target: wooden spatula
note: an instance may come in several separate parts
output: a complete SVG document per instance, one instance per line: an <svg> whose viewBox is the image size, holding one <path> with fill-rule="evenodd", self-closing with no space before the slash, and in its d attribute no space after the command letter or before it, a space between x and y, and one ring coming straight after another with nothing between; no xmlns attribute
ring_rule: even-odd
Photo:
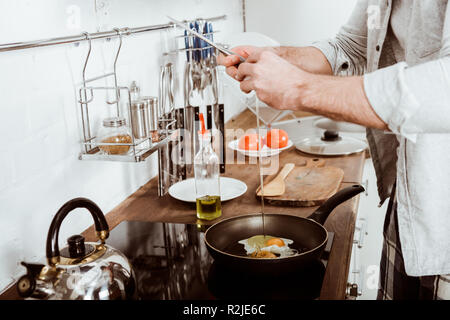
<svg viewBox="0 0 450 320"><path fill-rule="evenodd" d="M292 163L288 163L284 165L284 166L277 176L266 185L264 185L264 196L278 196L284 194L285 190L285 185L284 180L292 170L295 166L296 165ZM257 195L260 196L262 195L261 188L258 188Z"/></svg>

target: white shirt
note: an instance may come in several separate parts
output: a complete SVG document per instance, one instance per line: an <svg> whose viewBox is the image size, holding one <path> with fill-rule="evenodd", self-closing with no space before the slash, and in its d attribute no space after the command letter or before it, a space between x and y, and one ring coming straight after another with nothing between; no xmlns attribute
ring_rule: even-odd
<svg viewBox="0 0 450 320"><path fill-rule="evenodd" d="M347 24L343 26L335 39L313 44L325 54L336 75L344 70L353 74L364 74L364 86L367 97L375 112L388 126L391 133L368 129L367 135L377 175L380 198L382 202L388 197L393 181L397 182L397 191L399 232L406 272L411 276L418 276L450 274L450 7L445 0L360 0Z"/></svg>

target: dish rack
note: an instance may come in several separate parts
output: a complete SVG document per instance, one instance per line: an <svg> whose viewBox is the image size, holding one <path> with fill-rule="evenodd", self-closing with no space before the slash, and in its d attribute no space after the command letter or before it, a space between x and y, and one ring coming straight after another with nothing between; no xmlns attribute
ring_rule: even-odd
<svg viewBox="0 0 450 320"><path fill-rule="evenodd" d="M82 137L82 150L79 156L79 160L101 160L131 162L138 162L143 161L153 153L170 141L172 130L168 129L176 120L170 120L163 117L159 117L158 121L163 130L159 130L159 142L152 142L151 136L144 138L137 138L130 133L131 143L109 143L98 141L93 133L92 122L90 116L90 103L93 102L95 93L100 91L107 92L112 92L115 97L113 101L105 101L109 105L116 105L115 112L116 117L125 116L131 132L134 132L134 127L133 114L131 109L132 103L132 95L131 88L127 86L118 86L116 66L122 45L123 35L129 35L128 27L122 29L115 29L119 38L119 44L115 56L113 68L113 72L108 73L88 79L86 77L86 71L91 53L92 47L92 39L88 32L84 34L88 43L88 51L85 60L82 75L82 84L78 91L78 101L81 111ZM107 154L101 151L101 146L128 146L129 150L126 154L120 155ZM96 86L91 84L106 78L112 78L115 86ZM121 97L123 97L127 103L127 110L126 114L122 114L120 106Z"/></svg>
<svg viewBox="0 0 450 320"><path fill-rule="evenodd" d="M134 133L134 124L133 113L131 109L132 103L132 91L130 87L126 86L118 86L118 80L116 68L118 58L122 47L123 37L135 33L173 28L174 24L170 23L165 25L159 25L137 28L114 28L113 32L95 33L91 34L86 32L82 34L83 38L78 37L77 41L68 39L63 43L84 41L88 41L88 49L82 72L82 82L78 89L78 102L81 112L82 142L81 140L82 149L79 155L79 160L99 160L129 162L139 162L143 161L156 151L167 145L171 140L176 139L177 122L180 120L176 112L167 113L161 112L158 118L158 128L159 142L153 142L151 136L144 138L137 138L131 133L131 143L109 143L99 141L93 133L92 121L90 111L91 105L98 93L102 91L111 94L115 97L112 101L105 101L110 106L116 105L115 112L115 117L126 117L129 130ZM105 38L109 39L112 37L119 37L119 42L118 47L116 52L112 72L90 78L86 78L86 71L92 51L92 41L96 39ZM129 146L129 151L124 155L107 154L100 149L107 146ZM96 82L103 79L112 79L114 86L96 86ZM211 17L208 20L212 21L226 19L226 16ZM122 111L120 105L121 101L127 103L127 111ZM169 54L176 54L186 49L181 49ZM204 50L210 48L201 48Z"/></svg>

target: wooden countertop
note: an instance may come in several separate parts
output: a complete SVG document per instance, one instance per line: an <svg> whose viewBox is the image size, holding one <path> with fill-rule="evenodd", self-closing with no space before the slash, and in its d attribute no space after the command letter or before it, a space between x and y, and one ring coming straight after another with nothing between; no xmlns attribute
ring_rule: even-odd
<svg viewBox="0 0 450 320"><path fill-rule="evenodd" d="M157 191L158 180L154 178L131 195L119 205L106 215L111 230L124 220L152 221L180 223L197 223L195 204L189 204L173 199L168 195L158 198ZM344 299L346 290L357 210L359 197L355 197L335 209L325 224L327 230L335 233L333 247L329 259L321 292L320 299ZM225 176L235 178L244 181L248 187L247 192L239 198L222 203L222 219L240 215L260 212L260 203L255 196L255 191L259 183L258 168L256 164L232 164L227 162ZM361 182L365 157L365 152L349 156L325 158L326 164L344 169L344 177L341 188ZM238 116L229 121L226 126L227 129L233 129L240 128L245 130L255 126L255 118L251 112L245 111ZM278 207L265 204L265 213L282 213L306 217L316 209L315 207L305 208ZM292 148L281 153L279 159L281 166L288 162L296 163L302 165L305 159L311 157ZM15 298L15 286L5 292L0 298ZM92 241L93 227L85 231L88 241Z"/></svg>

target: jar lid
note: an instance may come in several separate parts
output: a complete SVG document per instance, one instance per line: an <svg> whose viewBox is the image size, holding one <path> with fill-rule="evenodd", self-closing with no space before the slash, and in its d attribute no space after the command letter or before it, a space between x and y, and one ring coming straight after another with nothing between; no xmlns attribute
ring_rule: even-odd
<svg viewBox="0 0 450 320"><path fill-rule="evenodd" d="M103 126L108 127L120 127L126 125L126 119L123 117L113 117L111 118L107 118L103 120Z"/></svg>
<svg viewBox="0 0 450 320"><path fill-rule="evenodd" d="M154 105L156 104L157 106L158 102L158 98L154 96L143 96L145 97L141 97L141 100L146 102L150 105Z"/></svg>
<svg viewBox="0 0 450 320"><path fill-rule="evenodd" d="M139 100L134 100L136 101L131 101L131 105L132 109L136 109L141 110L146 109L147 105L148 105L147 101Z"/></svg>

